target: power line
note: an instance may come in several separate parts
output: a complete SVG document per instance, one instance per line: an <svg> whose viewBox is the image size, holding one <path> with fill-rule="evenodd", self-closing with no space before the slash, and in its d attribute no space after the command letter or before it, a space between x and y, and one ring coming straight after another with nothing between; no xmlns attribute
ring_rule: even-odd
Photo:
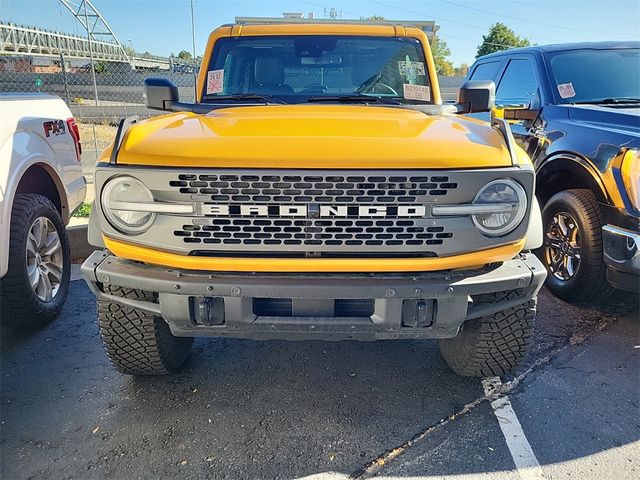
<svg viewBox="0 0 640 480"><path fill-rule="evenodd" d="M452 35L446 34L448 35L437 35L437 37L450 38L476 43L478 43L478 40ZM496 43L497 42L492 42L482 41L481 43L487 44L490 45L511 48L517 48L513 46L515 45Z"/></svg>
<svg viewBox="0 0 640 480"><path fill-rule="evenodd" d="M474 25L464 23L453 20L436 17L432 15L427 15L424 13L389 4L375 0L371 0L371 2L388 8L392 8L407 13L418 15L423 17L428 16L434 20L440 21L440 22L444 21L466 27L471 28L477 29L486 30L485 28Z"/></svg>
<svg viewBox="0 0 640 480"><path fill-rule="evenodd" d="M371 2L385 7L394 9L408 13L421 16L423 17L427 16L437 21L442 22L446 22L457 25L484 31L487 31L486 27L481 27L476 25L460 22L456 20L449 19L441 17L437 17L426 13L408 9L390 4L382 2L375 0L371 0ZM557 41L552 39L541 37L535 37L535 40L540 40L552 42L556 42Z"/></svg>
<svg viewBox="0 0 640 480"><path fill-rule="evenodd" d="M374 0L369 0L374 3L390 8L392 8L424 17L426 14L419 12L399 7ZM433 35L436 37L445 39L450 38L474 43L478 43L478 39L473 39L451 35L443 35L438 33ZM459 24L463 26L467 26L478 29L485 30L485 28L448 20L441 18L435 18L432 16L429 17L439 21L448 21ZM300 2L322 8L330 8L326 6L318 3L305 0L297 0ZM509 44L504 44L493 42L484 42L488 44L501 47L514 48L514 46ZM352 12L343 12L360 18L366 18L365 16L359 15Z"/></svg>
<svg viewBox="0 0 640 480"><path fill-rule="evenodd" d="M521 18L503 14L504 13L497 13L474 7L462 4L449 0L440 0L441 2L469 10L487 14L503 18L524 22L531 24L566 30L578 31L586 33L594 33L610 35L611 32L593 30L589 30L566 26L567 25L557 25L540 22L534 20Z"/></svg>

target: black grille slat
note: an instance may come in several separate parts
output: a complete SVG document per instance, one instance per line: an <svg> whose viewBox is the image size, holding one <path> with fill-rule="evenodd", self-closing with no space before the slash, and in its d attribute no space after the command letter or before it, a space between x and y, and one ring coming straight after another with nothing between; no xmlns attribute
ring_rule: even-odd
<svg viewBox="0 0 640 480"><path fill-rule="evenodd" d="M419 220L411 219L377 221L356 219L312 219L298 220L278 218L274 219L256 218L230 218L226 219L211 219L212 225L195 226L191 225L183 225L181 230L174 230L174 236L179 237L186 243L193 242L193 238L204 238L225 239L228 244L232 239L241 240L248 245L269 245L280 244L282 239L286 245L339 245L360 246L403 245L407 246L440 245L445 240L453 237L453 233L444 231L444 227L427 227L419 225Z"/></svg>
<svg viewBox="0 0 640 480"><path fill-rule="evenodd" d="M331 175L325 177L320 176L262 175L224 175L206 174L201 175L181 174L169 181L169 187L186 194L198 194L210 196L212 201L228 203L238 200L227 196L240 194L249 197L247 203L272 204L287 202L324 203L353 202L354 197L357 202L414 203L417 196L426 196L439 197L445 195L451 190L458 188L458 184L446 176L352 176L346 177ZM352 200L345 200L344 195L353 196Z"/></svg>

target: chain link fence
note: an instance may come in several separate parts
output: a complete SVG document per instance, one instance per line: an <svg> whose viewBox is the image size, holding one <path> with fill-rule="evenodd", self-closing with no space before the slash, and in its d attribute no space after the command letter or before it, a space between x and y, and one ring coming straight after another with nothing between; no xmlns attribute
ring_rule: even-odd
<svg viewBox="0 0 640 480"><path fill-rule="evenodd" d="M194 101L195 95L196 66L181 64L171 65L169 69L133 69L125 63L94 61L95 76L91 69L91 59L69 59L62 57L47 57L0 55L0 92L35 92L57 95L66 101L79 126L83 150L82 160L83 170L90 182L93 176L93 168L100 153L113 142L119 119L133 115L145 118L162 113L148 109L144 106L142 85L145 78L156 76L170 79L178 86L180 99L186 102ZM444 101L454 101L458 88L464 79L460 77L439 78Z"/></svg>
<svg viewBox="0 0 640 480"><path fill-rule="evenodd" d="M127 116L136 115L143 118L163 113L147 109L144 105L142 84L144 79L153 76L169 78L178 86L180 98L188 102L195 99L195 83L196 67L186 68L184 64L179 64L170 70L162 69L133 70L129 64L94 61L95 76L91 70L91 59L67 59L61 56L52 58L46 57L2 55L0 59L0 92L16 92L43 93L56 95L64 99L75 117L79 127L83 147L82 164L85 175L91 180L93 175L93 168L100 153L111 144L114 138L119 120Z"/></svg>

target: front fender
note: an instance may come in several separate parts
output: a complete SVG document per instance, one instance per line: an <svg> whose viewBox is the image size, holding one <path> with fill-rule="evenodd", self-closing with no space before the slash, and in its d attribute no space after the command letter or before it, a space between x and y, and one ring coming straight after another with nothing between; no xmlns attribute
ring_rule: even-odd
<svg viewBox="0 0 640 480"><path fill-rule="evenodd" d="M68 222L69 207L75 207L78 202L84 200L85 183L79 166L72 165L70 169L65 163L54 161L55 153L47 143L39 136L30 132L20 131L5 141L0 150L0 160L9 159L5 162L0 162L0 279L6 274L8 267L8 249L10 237L10 225L12 208L18 186L28 169L34 166L38 166L44 169L51 178L57 190L62 206L62 215L64 223ZM69 198L72 193L73 205L69 205ZM75 169L78 173L74 174Z"/></svg>

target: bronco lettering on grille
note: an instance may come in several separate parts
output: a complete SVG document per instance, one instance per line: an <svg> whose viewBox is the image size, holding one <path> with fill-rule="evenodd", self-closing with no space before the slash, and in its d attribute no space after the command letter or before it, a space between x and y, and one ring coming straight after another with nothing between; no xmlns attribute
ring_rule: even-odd
<svg viewBox="0 0 640 480"><path fill-rule="evenodd" d="M213 204L205 203L201 205L202 216L247 216L270 217L298 217L319 218L342 217L422 217L426 216L426 207L422 205L362 205L358 206L350 205L321 205L317 204L301 205L268 205L246 204Z"/></svg>

